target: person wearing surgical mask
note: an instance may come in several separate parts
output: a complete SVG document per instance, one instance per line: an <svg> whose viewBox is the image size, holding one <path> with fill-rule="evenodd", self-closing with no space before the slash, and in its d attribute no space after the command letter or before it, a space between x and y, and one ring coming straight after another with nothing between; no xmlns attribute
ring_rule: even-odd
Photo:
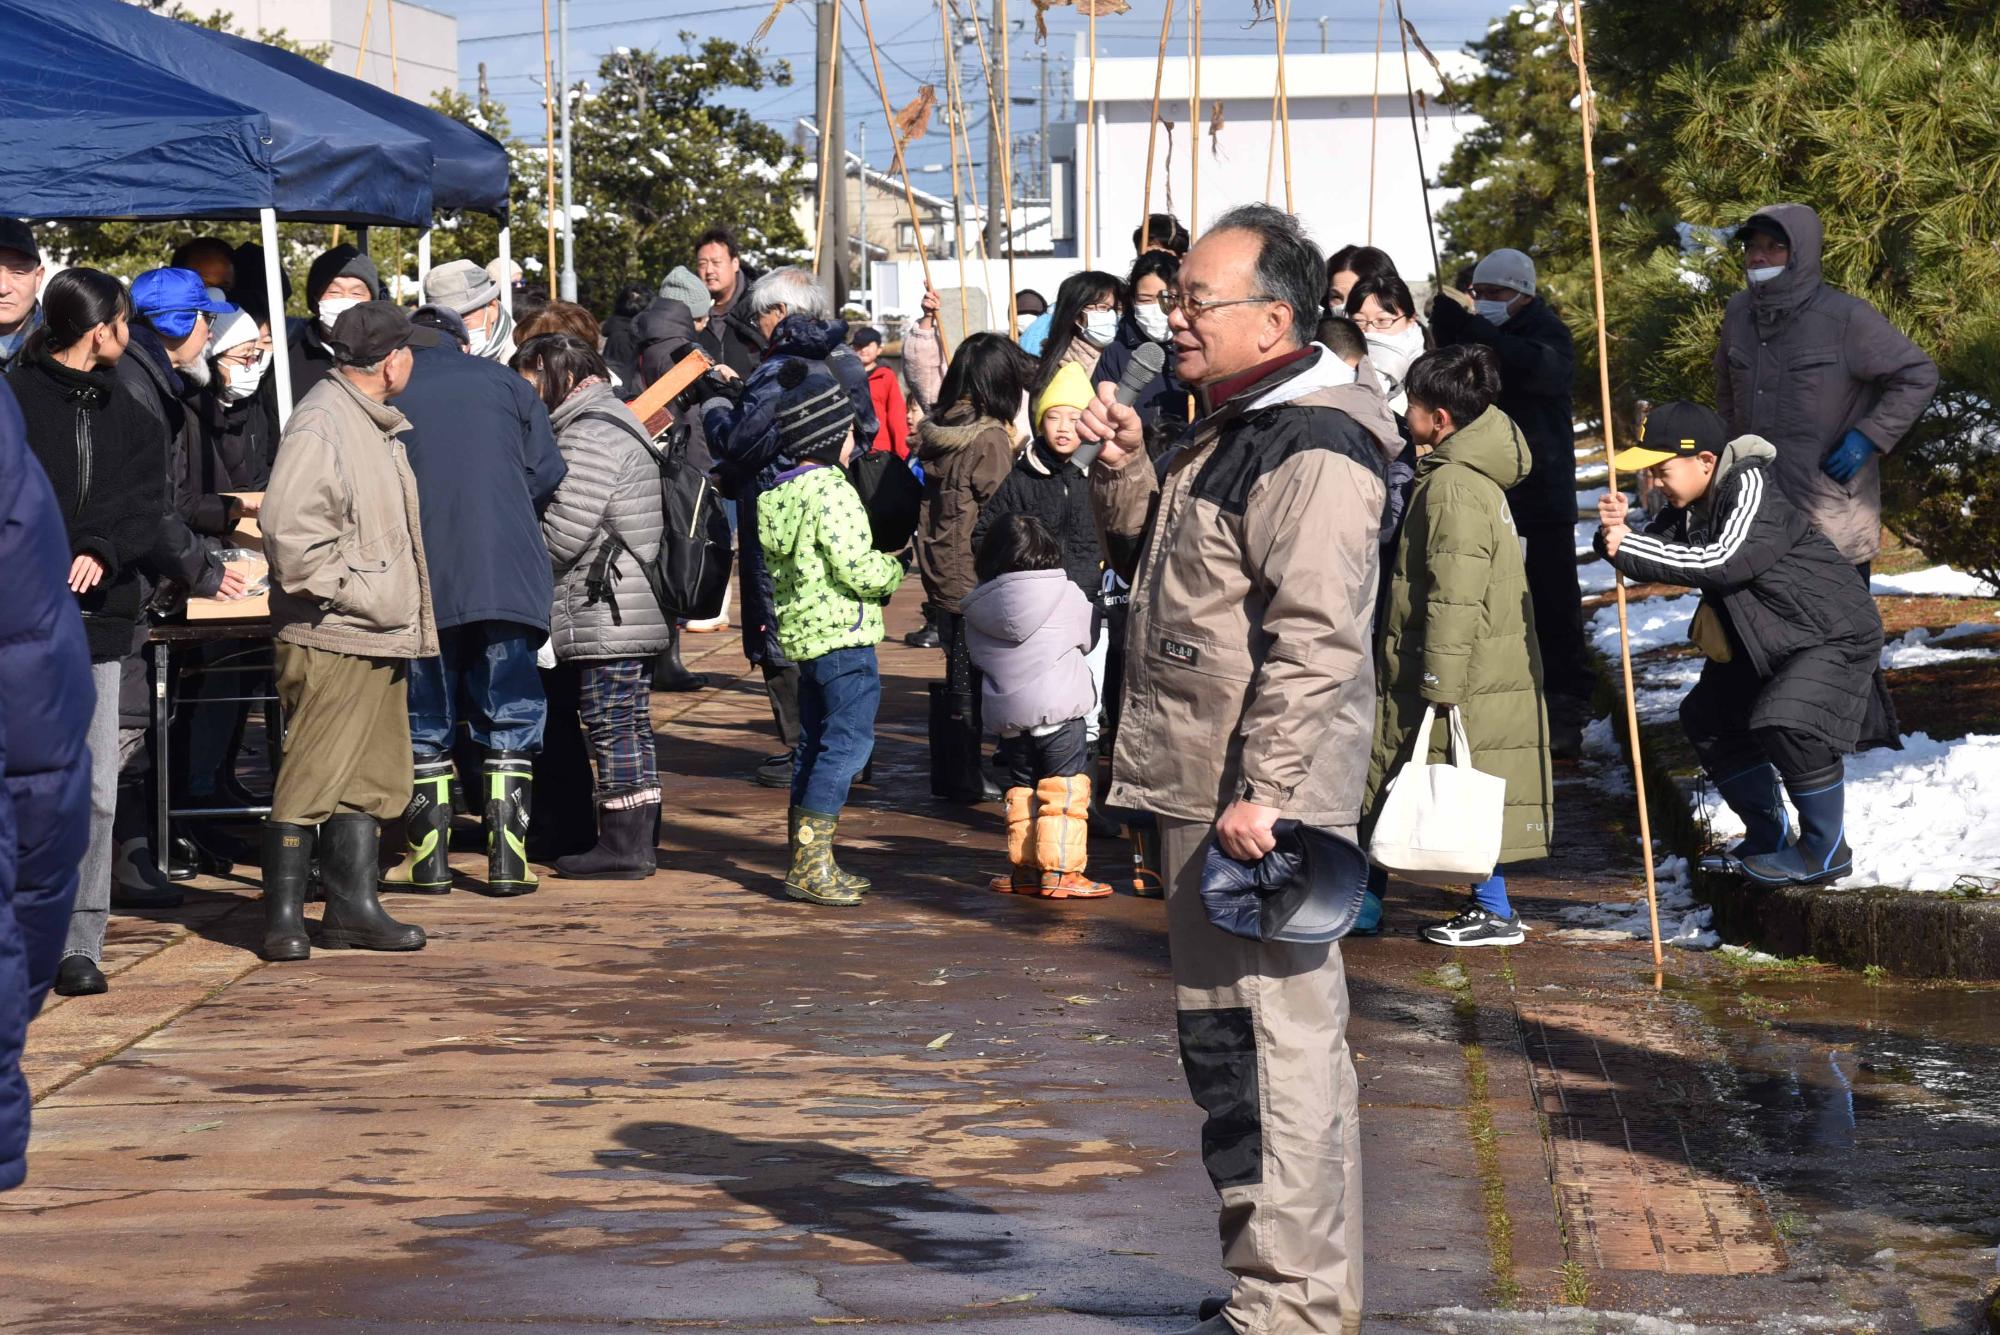
<svg viewBox="0 0 2000 1335"><path fill-rule="evenodd" d="M1438 346L1479 343L1498 355L1502 383L1495 405L1519 427L1532 455L1529 474L1506 491L1510 512L1526 544L1526 571L1545 680L1551 747L1558 758L1580 755L1583 726L1596 714L1591 697L1596 683L1584 633L1574 542L1577 485L1573 404L1574 344L1562 317L1538 293L1534 261L1522 251L1501 248L1484 256L1475 264L1468 290L1475 306L1471 311L1450 296L1441 294L1431 305L1431 329Z"/></svg>
<svg viewBox="0 0 2000 1335"><path fill-rule="evenodd" d="M1088 269L1066 279L1060 287L1050 320L1048 336L1040 352L1037 385L1046 385L1060 366L1074 362L1092 377L1104 350L1115 340L1126 305L1123 284L1115 275Z"/></svg>
<svg viewBox="0 0 2000 1335"><path fill-rule="evenodd" d="M262 293L243 293L244 308L216 318L209 337L208 356L213 370L202 410L209 444L207 466L216 473L215 484L203 490L222 492L260 492L268 478L278 439L271 369L273 354L268 315L261 309Z"/></svg>
<svg viewBox="0 0 2000 1335"><path fill-rule="evenodd" d="M1172 336L1165 311L1160 304L1160 294L1173 289L1179 276L1180 258L1168 250L1154 250L1138 256L1128 276L1126 287L1130 300L1130 312L1121 320L1115 339L1104 351L1091 378L1093 385L1119 383L1139 348L1149 341L1171 348ZM1173 375L1171 354L1160 374L1144 389L1133 405L1148 429L1163 422L1174 426L1189 421L1189 396L1186 387Z"/></svg>
<svg viewBox="0 0 2000 1335"><path fill-rule="evenodd" d="M503 299L501 288L486 270L470 260L455 260L431 269L423 281L424 302L448 308L461 316L471 340L466 350L472 355L507 365L516 348L514 320Z"/></svg>
<svg viewBox="0 0 2000 1335"><path fill-rule="evenodd" d="M1368 362L1375 372L1393 413L1400 417L1408 411L1404 384L1410 365L1428 349L1427 333L1417 320L1415 303L1406 284L1398 277L1391 275L1362 279L1351 286L1346 299L1346 311L1366 337Z"/></svg>
<svg viewBox="0 0 2000 1335"><path fill-rule="evenodd" d="M333 373L334 357L325 340L340 314L376 297L380 286L380 274L369 257L351 245L341 244L319 255L309 267L305 288L308 319L292 323L288 339L291 391L295 405L317 384Z"/></svg>

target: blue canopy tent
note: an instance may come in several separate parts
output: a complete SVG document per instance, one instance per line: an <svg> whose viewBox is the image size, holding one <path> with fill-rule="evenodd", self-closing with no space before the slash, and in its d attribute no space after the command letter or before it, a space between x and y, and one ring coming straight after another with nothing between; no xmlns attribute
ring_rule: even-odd
<svg viewBox="0 0 2000 1335"><path fill-rule="evenodd" d="M0 158L0 212L25 218L255 216L274 201L274 173L269 157L270 125L263 113L164 73L121 51L86 41L47 18L44 10L9 6L0 17L0 140L10 147Z"/></svg>

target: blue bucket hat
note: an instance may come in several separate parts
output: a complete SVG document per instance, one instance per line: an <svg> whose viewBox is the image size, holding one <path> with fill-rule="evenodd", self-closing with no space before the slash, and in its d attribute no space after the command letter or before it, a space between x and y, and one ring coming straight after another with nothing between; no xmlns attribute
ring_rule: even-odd
<svg viewBox="0 0 2000 1335"><path fill-rule="evenodd" d="M1211 844L1204 861L1199 892L1210 921L1220 929L1251 940L1314 944L1336 941L1351 931L1361 911L1369 868L1367 856L1356 843L1330 830L1281 819L1272 827L1277 848L1256 862L1241 862Z"/></svg>
<svg viewBox="0 0 2000 1335"><path fill-rule="evenodd" d="M192 270L180 268L159 268L140 274L131 284L131 298L136 311L147 318L161 334L175 339L192 332L196 314L223 315L237 311L237 307L210 297L201 277Z"/></svg>

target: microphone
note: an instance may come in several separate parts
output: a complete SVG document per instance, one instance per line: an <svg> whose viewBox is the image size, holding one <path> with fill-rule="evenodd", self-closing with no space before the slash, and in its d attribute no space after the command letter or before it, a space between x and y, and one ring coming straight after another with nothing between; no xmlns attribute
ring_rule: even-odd
<svg viewBox="0 0 2000 1335"><path fill-rule="evenodd" d="M1117 403L1130 407L1150 388L1163 372L1167 355L1165 346L1148 339L1136 349L1115 389L1114 396ZM1087 470L1102 450L1103 441L1087 441L1080 446L1072 458L1078 467Z"/></svg>

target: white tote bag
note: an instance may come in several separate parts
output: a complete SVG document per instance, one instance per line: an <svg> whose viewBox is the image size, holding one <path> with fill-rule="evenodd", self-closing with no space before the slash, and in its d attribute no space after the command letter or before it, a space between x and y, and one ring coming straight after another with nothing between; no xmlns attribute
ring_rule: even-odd
<svg viewBox="0 0 2000 1335"><path fill-rule="evenodd" d="M1506 780L1475 769L1459 709L1449 710L1449 764L1428 764L1436 705L1427 705L1409 761L1391 779L1370 841L1369 855L1377 865L1412 882L1450 887L1477 883L1492 874L1501 849L1506 791Z"/></svg>

